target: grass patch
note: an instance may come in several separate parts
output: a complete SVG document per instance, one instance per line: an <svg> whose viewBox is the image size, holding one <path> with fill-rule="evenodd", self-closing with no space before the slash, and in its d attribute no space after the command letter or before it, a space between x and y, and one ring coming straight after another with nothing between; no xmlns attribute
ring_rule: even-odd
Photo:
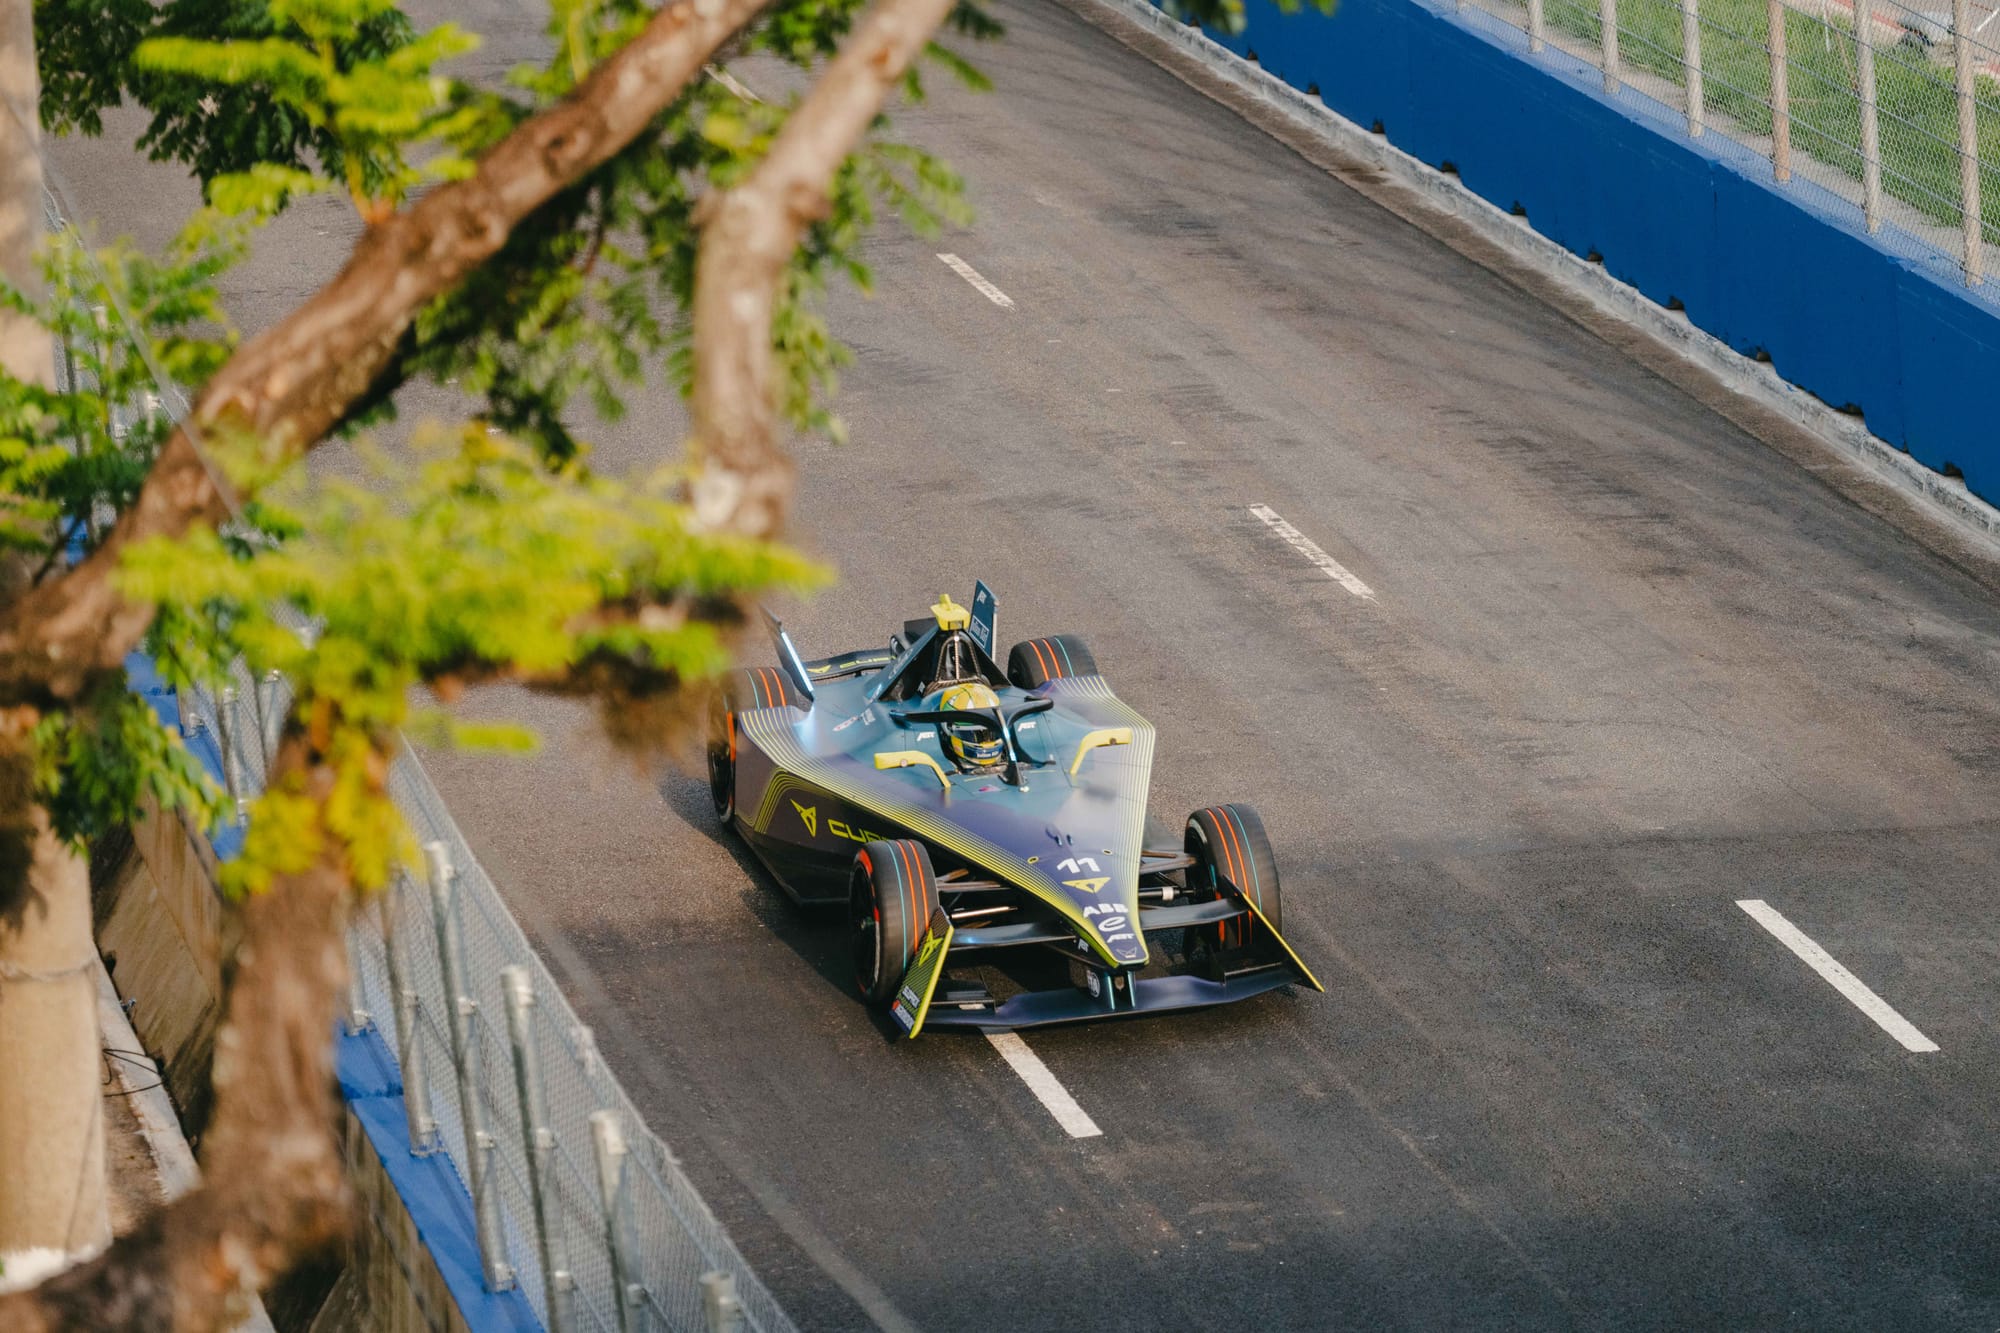
<svg viewBox="0 0 2000 1333"><path fill-rule="evenodd" d="M1876 47L1876 70L1883 190L1943 225L1960 226L1963 207L1958 153L1958 108L1951 75L1905 44ZM1863 175L1855 31L1848 24L1786 10L1793 148L1858 179ZM1763 0L1699 0L1705 108L1762 137L1771 133L1768 9ZM1681 58L1682 12L1671 0L1619 0L1620 62L1685 87ZM2000 85L1985 75L1974 76L1983 235L1989 242L2000 242ZM1597 46L1602 40L1601 18L1593 0L1546 0L1548 25Z"/></svg>

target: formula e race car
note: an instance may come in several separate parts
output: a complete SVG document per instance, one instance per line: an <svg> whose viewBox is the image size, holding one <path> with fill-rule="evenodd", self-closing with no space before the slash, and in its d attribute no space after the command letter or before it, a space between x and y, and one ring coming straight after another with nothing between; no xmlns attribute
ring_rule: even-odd
<svg viewBox="0 0 2000 1333"><path fill-rule="evenodd" d="M1225 1004L1293 983L1324 989L1282 936L1282 902L1275 858L1257 812L1242 803L1193 812L1178 842L1146 834L1153 728L1114 694L1081 640L1067 635L1014 644L1004 674L992 658L994 597L982 582L969 609L945 597L881 647L805 661L774 619L779 667L736 670L711 704L708 766L713 803L796 902L845 906L858 989L912 1038L929 1025L1012 1028Z"/></svg>

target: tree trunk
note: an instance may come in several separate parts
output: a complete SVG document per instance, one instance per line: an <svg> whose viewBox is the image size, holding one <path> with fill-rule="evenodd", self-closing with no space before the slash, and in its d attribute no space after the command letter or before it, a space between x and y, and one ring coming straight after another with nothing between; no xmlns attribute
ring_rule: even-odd
<svg viewBox="0 0 2000 1333"><path fill-rule="evenodd" d="M9 745L0 782L16 827L0 831L9 845L0 855L0 1084L0 1260L37 1251L45 1264L74 1260L101 1250L111 1240L105 1184L99 1041L96 1022L95 953L86 864L74 849L53 836L45 811L33 806L24 732L32 717L8 717ZM42 176L37 149L37 79L30 0L0 0L0 150L0 274L25 291L40 288L34 253L42 234ZM49 384L53 376L50 337L34 320L0 311L0 365L19 380ZM11 600L26 580L19 560L0 568L0 594ZM8 1264L20 1273L21 1258Z"/></svg>
<svg viewBox="0 0 2000 1333"><path fill-rule="evenodd" d="M833 176L869 128L903 74L953 8L954 0L876 0L781 129L765 157L745 180L703 201L692 316L694 363L691 499L696 522L705 529L761 538L778 536L789 509L794 469L777 436L771 324L777 297L792 255L807 225L828 212Z"/></svg>
<svg viewBox="0 0 2000 1333"><path fill-rule="evenodd" d="M278 878L248 902L214 1055L215 1104L201 1154L203 1182L104 1253L31 1291L0 1297L0 1329L30 1333L72 1329L188 1332L231 1327L243 1315L246 1293L261 1289L298 1262L341 1239L350 1221L350 1199L335 1135L332 1035L347 978L345 934L353 888L337 841L321 826L322 853L306 871ZM274 782L322 808L334 789L334 772L295 730L282 745L274 767Z"/></svg>
<svg viewBox="0 0 2000 1333"><path fill-rule="evenodd" d="M4 98L7 114L0 114L0 270L11 283L31 293L41 289L34 253L42 235L43 181L39 155L38 78L34 42L32 0L0 0L0 98ZM31 319L0 311L0 364L19 379L45 384L52 383L53 369L49 334Z"/></svg>
<svg viewBox="0 0 2000 1333"><path fill-rule="evenodd" d="M25 888L16 879L9 910L0 910L0 1083L0 1258L17 1276L30 1252L47 1265L86 1258L111 1241L106 1198L100 1041L96 1021L95 953L86 863L50 831L45 812L35 806L28 834L31 852Z"/></svg>

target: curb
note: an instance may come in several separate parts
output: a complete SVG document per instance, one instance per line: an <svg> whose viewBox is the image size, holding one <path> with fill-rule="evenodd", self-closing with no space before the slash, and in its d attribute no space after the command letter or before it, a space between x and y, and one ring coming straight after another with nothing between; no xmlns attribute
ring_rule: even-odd
<svg viewBox="0 0 2000 1333"><path fill-rule="evenodd" d="M127 1097L155 1166L164 1201L170 1203L194 1188L200 1179L197 1163L167 1092L157 1061L153 1061L151 1082L138 1082L128 1054L145 1050L130 1023L111 978L100 959L94 970L99 1028L105 1048L127 1053L127 1058L107 1060L121 1094ZM248 1312L233 1333L273 1333L273 1326L258 1293L247 1293Z"/></svg>

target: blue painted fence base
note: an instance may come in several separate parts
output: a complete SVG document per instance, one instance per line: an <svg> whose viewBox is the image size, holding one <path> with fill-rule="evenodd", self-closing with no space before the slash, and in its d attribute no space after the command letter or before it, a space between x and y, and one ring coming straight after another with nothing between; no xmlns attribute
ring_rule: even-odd
<svg viewBox="0 0 2000 1333"><path fill-rule="evenodd" d="M468 1327L502 1333L539 1333L542 1326L525 1294L518 1288L501 1294L484 1288L471 1194L444 1152L412 1157L400 1073L380 1035L371 1029L357 1034L337 1033L337 1073L341 1094L373 1148Z"/></svg>
<svg viewBox="0 0 2000 1333"><path fill-rule="evenodd" d="M1529 58L1521 34L1476 27L1481 16L1423 0L1341 0L1335 16L1281 13L1270 0L1247 0L1248 30L1239 36L1209 35L1242 56L1254 49L1261 67L1361 126L1380 127L1394 146L1432 166L1451 164L1466 187L1501 209L1523 209L1532 228L1580 256L1600 255L1607 271L1662 305L1681 304L1694 324L1743 354L1767 356L1779 374L1834 408L1861 412L1869 431L1937 471L1960 471L1973 494L2000 504L2000 281L1969 291L1949 263L1903 259L1866 234L1854 205L1807 181L1773 184L1767 161L1714 130L1699 140L1686 139L1681 112L1628 90L1607 98L1597 69L1554 48Z"/></svg>

